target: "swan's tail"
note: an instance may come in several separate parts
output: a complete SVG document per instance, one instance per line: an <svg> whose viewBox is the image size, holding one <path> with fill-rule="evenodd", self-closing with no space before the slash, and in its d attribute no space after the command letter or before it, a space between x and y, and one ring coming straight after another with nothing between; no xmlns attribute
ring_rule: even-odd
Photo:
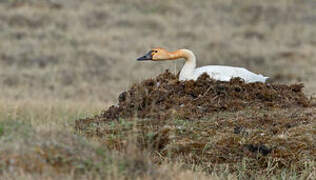
<svg viewBox="0 0 316 180"><path fill-rule="evenodd" d="M261 82L265 82L270 78L265 76L264 76L261 74L259 74L259 79L260 77Z"/></svg>

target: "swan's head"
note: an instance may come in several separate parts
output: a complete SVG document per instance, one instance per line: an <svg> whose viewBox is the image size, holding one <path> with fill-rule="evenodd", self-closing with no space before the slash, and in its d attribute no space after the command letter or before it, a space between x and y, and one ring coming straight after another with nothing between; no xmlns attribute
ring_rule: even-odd
<svg viewBox="0 0 316 180"><path fill-rule="evenodd" d="M157 61L167 60L171 59L170 53L166 50L162 48L154 48L152 49L147 53L143 56L138 58L137 60L140 61L144 61L148 60Z"/></svg>

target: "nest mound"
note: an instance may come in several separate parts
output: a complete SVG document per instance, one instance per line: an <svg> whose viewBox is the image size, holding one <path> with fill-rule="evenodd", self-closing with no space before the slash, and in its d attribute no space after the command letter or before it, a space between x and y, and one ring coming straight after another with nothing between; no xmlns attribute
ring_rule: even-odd
<svg viewBox="0 0 316 180"><path fill-rule="evenodd" d="M226 164L233 171L239 170L242 163L246 164L250 171L266 173L272 173L271 167L276 167L303 170L307 162L314 162L316 155L316 149L312 138L316 133L314 128L316 116L315 109L310 101L302 91L303 85L299 84L290 85L257 83L245 83L241 79L235 78L228 82L215 81L205 74L196 81L188 81L182 82L174 75L167 71L153 79L149 79L134 85L127 91L120 94L118 103L95 117L77 120L75 127L80 134L97 139L108 147L118 150L127 149L132 136L140 149L148 149L153 152L152 159L158 163L166 160L179 161L188 165L200 165L203 169L212 171L219 164ZM272 169L277 172L278 168Z"/></svg>
<svg viewBox="0 0 316 180"><path fill-rule="evenodd" d="M153 79L148 79L139 84L133 85L131 89L120 94L118 106L113 106L101 114L101 117L107 119L129 118L131 117L146 118L167 119L173 117L192 119L207 117L213 112L224 111L236 111L248 108L253 108L257 109L264 108L273 108L277 107L281 108L297 106L309 106L309 101L302 92L303 84L288 85L257 83L246 83L238 78L233 79L229 82L216 81L210 78L207 74L203 74L197 81L186 81L184 82L178 81L178 77L167 71Z"/></svg>

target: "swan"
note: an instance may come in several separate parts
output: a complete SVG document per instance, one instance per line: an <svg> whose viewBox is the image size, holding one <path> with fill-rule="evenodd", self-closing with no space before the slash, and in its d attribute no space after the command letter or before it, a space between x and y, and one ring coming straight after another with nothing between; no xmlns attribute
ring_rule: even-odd
<svg viewBox="0 0 316 180"><path fill-rule="evenodd" d="M203 73L207 73L210 77L216 80L225 81L230 81L231 78L238 77L242 79L247 83L256 82L264 82L269 78L260 74L256 74L244 68L238 67L227 66L215 65L210 65L196 68L196 57L192 51L188 49L180 49L173 52L170 52L163 48L153 48L147 53L143 56L136 59L139 61L146 61L148 60L155 61L174 60L182 58L186 60L179 75L179 81L193 80L197 80L199 76L203 74Z"/></svg>

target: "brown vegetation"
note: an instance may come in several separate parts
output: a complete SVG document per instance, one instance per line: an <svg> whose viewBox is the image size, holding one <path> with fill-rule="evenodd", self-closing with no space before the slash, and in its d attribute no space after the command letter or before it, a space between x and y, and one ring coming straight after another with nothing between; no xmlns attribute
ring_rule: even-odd
<svg viewBox="0 0 316 180"><path fill-rule="evenodd" d="M298 172L304 169L306 163L315 161L316 153L315 143L312 137L316 135L315 126L315 117L311 102L302 92L302 85L289 85L262 83L245 83L239 79L233 79L229 82L222 82L211 79L204 73L197 81L188 81L182 82L178 81L176 76L167 71L154 79L144 80L141 84L136 84L129 90L120 94L118 105L112 106L107 110L92 118L76 120L76 128L79 133L87 136L96 138L109 147L119 150L125 149L131 136L136 138L139 149L152 150L152 158L157 164L166 160L185 162L189 167L193 164L200 166L205 170L211 172L216 165L227 164L232 172L237 171L238 164L245 163L249 170L247 175L251 177L254 171L265 173L280 173L284 169L294 169Z"/></svg>
<svg viewBox="0 0 316 180"><path fill-rule="evenodd" d="M251 83L247 84L238 78L233 79L229 82L216 81L212 79L206 74L202 75L197 81L190 81L180 82L176 76L167 71L156 78L146 80L139 84L136 84L129 90L120 94L118 100L118 105L112 106L99 117L105 119L132 118L130 117L146 118L165 119L175 117L185 119L191 119L207 117L213 112L226 111L234 111L241 110L246 108L256 110L268 107L274 108L278 107L282 108L287 107L301 106L305 107L309 106L309 99L302 93L303 84L284 85L280 84Z"/></svg>

